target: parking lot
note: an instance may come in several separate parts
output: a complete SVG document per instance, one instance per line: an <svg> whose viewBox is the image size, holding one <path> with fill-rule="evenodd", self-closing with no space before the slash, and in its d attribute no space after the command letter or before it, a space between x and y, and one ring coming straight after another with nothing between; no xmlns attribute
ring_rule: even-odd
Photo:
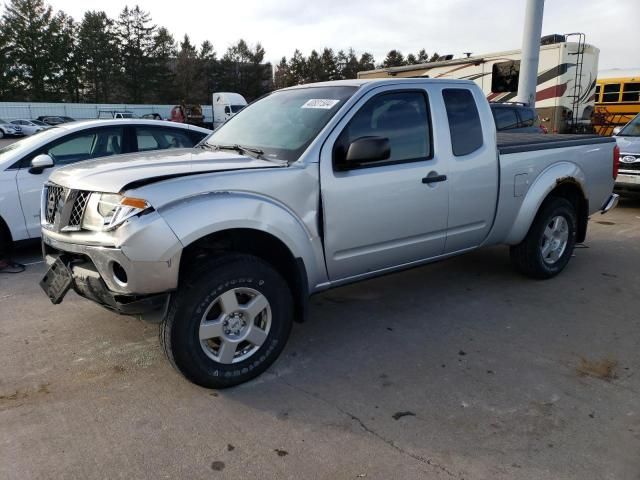
<svg viewBox="0 0 640 480"><path fill-rule="evenodd" d="M156 326L113 314L71 293L60 306L52 306L37 285L45 269L36 246L18 251L16 259L29 265L23 274L0 274L0 478L190 478L449 479L640 479L640 323L638 289L640 282L640 199L625 199L610 215L592 217L588 239L562 275L544 283L525 279L512 271L506 248L492 248L421 268L330 291L313 298L309 322L296 325L283 355L265 375L237 388L214 392L193 386L171 368L158 347Z"/></svg>

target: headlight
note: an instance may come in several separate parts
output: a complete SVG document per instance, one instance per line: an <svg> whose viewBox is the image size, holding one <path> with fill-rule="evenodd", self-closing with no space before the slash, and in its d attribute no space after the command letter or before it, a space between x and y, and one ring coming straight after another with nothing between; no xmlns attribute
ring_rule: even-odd
<svg viewBox="0 0 640 480"><path fill-rule="evenodd" d="M118 194L104 193L92 193L87 203L82 222L82 228L95 231L106 231L114 229L123 224L126 220L143 212L151 207L145 200L137 198L123 196Z"/></svg>

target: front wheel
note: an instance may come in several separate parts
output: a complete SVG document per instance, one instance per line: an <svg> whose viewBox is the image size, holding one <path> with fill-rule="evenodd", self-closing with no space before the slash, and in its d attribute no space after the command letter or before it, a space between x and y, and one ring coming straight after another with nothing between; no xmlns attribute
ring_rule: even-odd
<svg viewBox="0 0 640 480"><path fill-rule="evenodd" d="M1 140L4 136L5 135L3 131L1 129L0 132L0 138Z"/></svg>
<svg viewBox="0 0 640 480"><path fill-rule="evenodd" d="M160 340L169 359L176 369L194 383L207 388L222 388L234 386L252 379L268 368L279 356L289 336L293 318L292 297L287 284L277 271L261 259L247 255L231 255L216 259L189 277L172 300L167 317L160 326Z"/></svg>
<svg viewBox="0 0 640 480"><path fill-rule="evenodd" d="M530 277L538 279L546 279L555 276L565 268L571 257L575 246L577 226L577 218L575 206L566 199L558 197L552 197L544 202L524 240L520 244L511 247L510 252L512 261L517 270Z"/></svg>

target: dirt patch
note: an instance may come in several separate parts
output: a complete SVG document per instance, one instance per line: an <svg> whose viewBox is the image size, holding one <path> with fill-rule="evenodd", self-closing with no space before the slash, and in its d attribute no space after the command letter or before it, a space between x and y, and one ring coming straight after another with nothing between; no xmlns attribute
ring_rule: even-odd
<svg viewBox="0 0 640 480"><path fill-rule="evenodd" d="M286 450L280 449L274 449L278 456L282 457L288 455L288 452Z"/></svg>
<svg viewBox="0 0 640 480"><path fill-rule="evenodd" d="M597 221L596 223L603 225L616 225L616 223L615 222L607 221Z"/></svg>
<svg viewBox="0 0 640 480"><path fill-rule="evenodd" d="M21 405L20 401L25 400L31 397L49 394L49 383L43 383L34 388L18 389L12 392L5 394L0 394L0 411L5 409L14 408Z"/></svg>
<svg viewBox="0 0 640 480"><path fill-rule="evenodd" d="M211 465L211 469L214 471L220 471L224 470L225 466L225 463L221 461L213 461Z"/></svg>
<svg viewBox="0 0 640 480"><path fill-rule="evenodd" d="M580 363L576 368L577 374L582 377L588 376L608 381L610 381L618 378L616 371L618 365L618 361L608 358L596 360L591 360L581 357L580 359Z"/></svg>

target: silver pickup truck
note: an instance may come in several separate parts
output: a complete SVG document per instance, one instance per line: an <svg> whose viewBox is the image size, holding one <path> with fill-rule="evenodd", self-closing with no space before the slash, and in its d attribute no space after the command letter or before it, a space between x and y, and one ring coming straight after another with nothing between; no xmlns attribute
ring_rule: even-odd
<svg viewBox="0 0 640 480"><path fill-rule="evenodd" d="M59 303L69 289L113 311L160 323L160 340L172 364L190 380L205 387L220 388L242 383L260 374L278 357L288 338L293 320L304 320L310 295L330 288L450 257L487 245L508 244L515 268L536 279L551 278L566 267L576 243L585 239L589 214L614 208L618 196L612 194L618 159L613 138L512 134L498 139L490 108L480 89L470 81L427 79L342 80L279 90L248 106L194 148L124 155L62 168L52 175L42 195L43 253L50 267L41 284L53 303Z"/></svg>

